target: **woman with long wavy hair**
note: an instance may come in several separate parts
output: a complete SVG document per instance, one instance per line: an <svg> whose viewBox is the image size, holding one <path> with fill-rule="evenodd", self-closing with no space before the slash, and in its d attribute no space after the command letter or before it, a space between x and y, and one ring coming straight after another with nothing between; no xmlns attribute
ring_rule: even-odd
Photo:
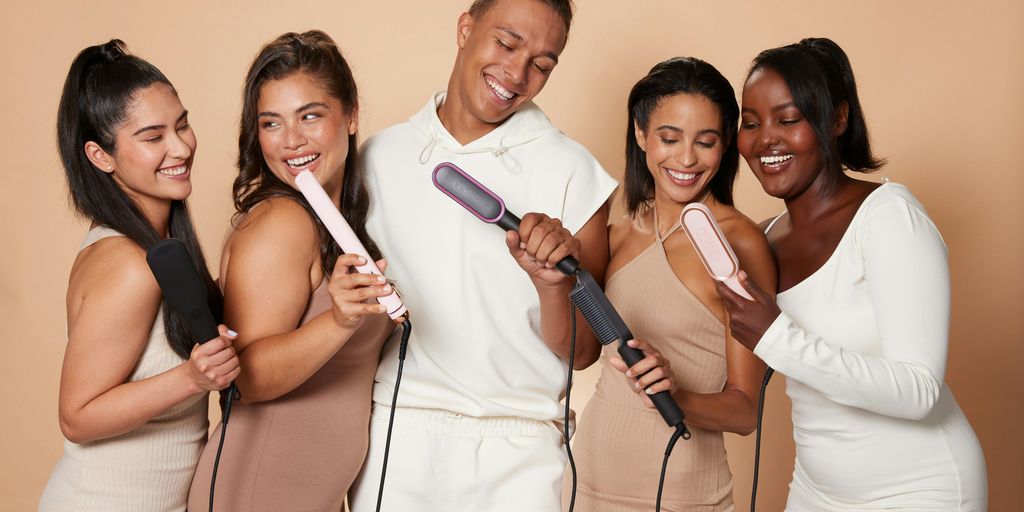
<svg viewBox="0 0 1024 512"><path fill-rule="evenodd" d="M237 329L242 372L237 381L241 401L232 414L216 482L215 509L229 511L267 510L340 511L348 489L361 466L367 449L371 390L382 344L394 325L373 299L392 292L383 278L349 271L364 261L356 254L342 254L293 181L304 170L314 175L373 256L380 258L376 247L363 228L369 201L357 163L358 101L353 75L334 42L324 32L286 33L262 48L246 77L239 140L238 175L233 186L236 214L222 255L220 283L225 295L225 316ZM193 483L189 509L206 509L216 450L212 443L204 453Z"/></svg>

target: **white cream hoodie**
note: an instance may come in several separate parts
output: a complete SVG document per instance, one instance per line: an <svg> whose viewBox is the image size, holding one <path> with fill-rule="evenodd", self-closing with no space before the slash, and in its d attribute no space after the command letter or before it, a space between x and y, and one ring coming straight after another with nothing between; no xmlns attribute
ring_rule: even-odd
<svg viewBox="0 0 1024 512"><path fill-rule="evenodd" d="M558 219L575 234L607 200L618 184L585 148L559 131L533 102L526 105L496 129L467 145L459 144L442 125L436 113L446 94L436 93L409 121L386 129L367 140L360 151L372 202L367 227L388 262L387 275L394 280L412 315L413 328L397 406L445 410L476 417L508 416L551 421L561 417L559 400L564 390L566 366L539 337L539 302L535 288L508 252L503 231L476 218L433 186L430 172L441 162L453 162L504 199L508 210L520 216L530 212L541 212ZM386 346L376 378L374 402L390 406L397 368L398 330Z"/></svg>

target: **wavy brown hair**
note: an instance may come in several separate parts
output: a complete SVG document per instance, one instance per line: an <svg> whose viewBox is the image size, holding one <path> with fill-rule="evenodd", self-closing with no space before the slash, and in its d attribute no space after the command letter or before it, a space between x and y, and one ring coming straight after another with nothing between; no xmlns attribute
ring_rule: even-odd
<svg viewBox="0 0 1024 512"><path fill-rule="evenodd" d="M233 184L233 195L236 212L231 222L237 226L242 218L258 204L273 197L288 197L304 207L315 224L318 236L321 268L326 275L332 273L337 258L342 252L302 194L275 176L264 159L258 138L258 112L257 105L262 87L267 81L278 80L300 73L315 77L326 92L340 101L347 116L351 116L358 110L358 92L352 72L334 41L322 31L312 30L300 34L291 32L282 35L262 48L248 71L245 83L239 135L238 175ZM362 171L358 164L357 133L352 133L348 140L349 149L343 172L340 211L374 259L381 258L378 248L366 231L365 224L370 202Z"/></svg>

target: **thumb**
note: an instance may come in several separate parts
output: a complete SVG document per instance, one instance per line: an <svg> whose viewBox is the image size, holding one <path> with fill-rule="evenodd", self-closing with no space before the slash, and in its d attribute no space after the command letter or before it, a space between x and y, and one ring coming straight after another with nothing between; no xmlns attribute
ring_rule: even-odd
<svg viewBox="0 0 1024 512"><path fill-rule="evenodd" d="M751 279L745 271L740 270L737 277L745 290L753 297L756 302L763 304L771 301L767 294Z"/></svg>

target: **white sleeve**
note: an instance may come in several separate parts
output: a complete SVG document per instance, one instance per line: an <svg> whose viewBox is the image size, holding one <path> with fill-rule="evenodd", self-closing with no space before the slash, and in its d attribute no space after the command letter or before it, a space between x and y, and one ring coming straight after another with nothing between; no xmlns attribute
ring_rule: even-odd
<svg viewBox="0 0 1024 512"><path fill-rule="evenodd" d="M562 201L563 206L560 219L564 227L574 235L586 224L608 199L619 185L590 154L586 153L583 158L577 158L576 167L566 184Z"/></svg>
<svg viewBox="0 0 1024 512"><path fill-rule="evenodd" d="M947 356L950 301L949 273L945 246L935 226L923 211L902 198L885 202L872 211L857 234L857 243L864 261L865 275L877 325L879 355L867 355L843 349L812 333L805 331L783 312L764 334L754 352L777 371L819 391L835 402L889 416L910 419L923 419L937 401L942 388Z"/></svg>

